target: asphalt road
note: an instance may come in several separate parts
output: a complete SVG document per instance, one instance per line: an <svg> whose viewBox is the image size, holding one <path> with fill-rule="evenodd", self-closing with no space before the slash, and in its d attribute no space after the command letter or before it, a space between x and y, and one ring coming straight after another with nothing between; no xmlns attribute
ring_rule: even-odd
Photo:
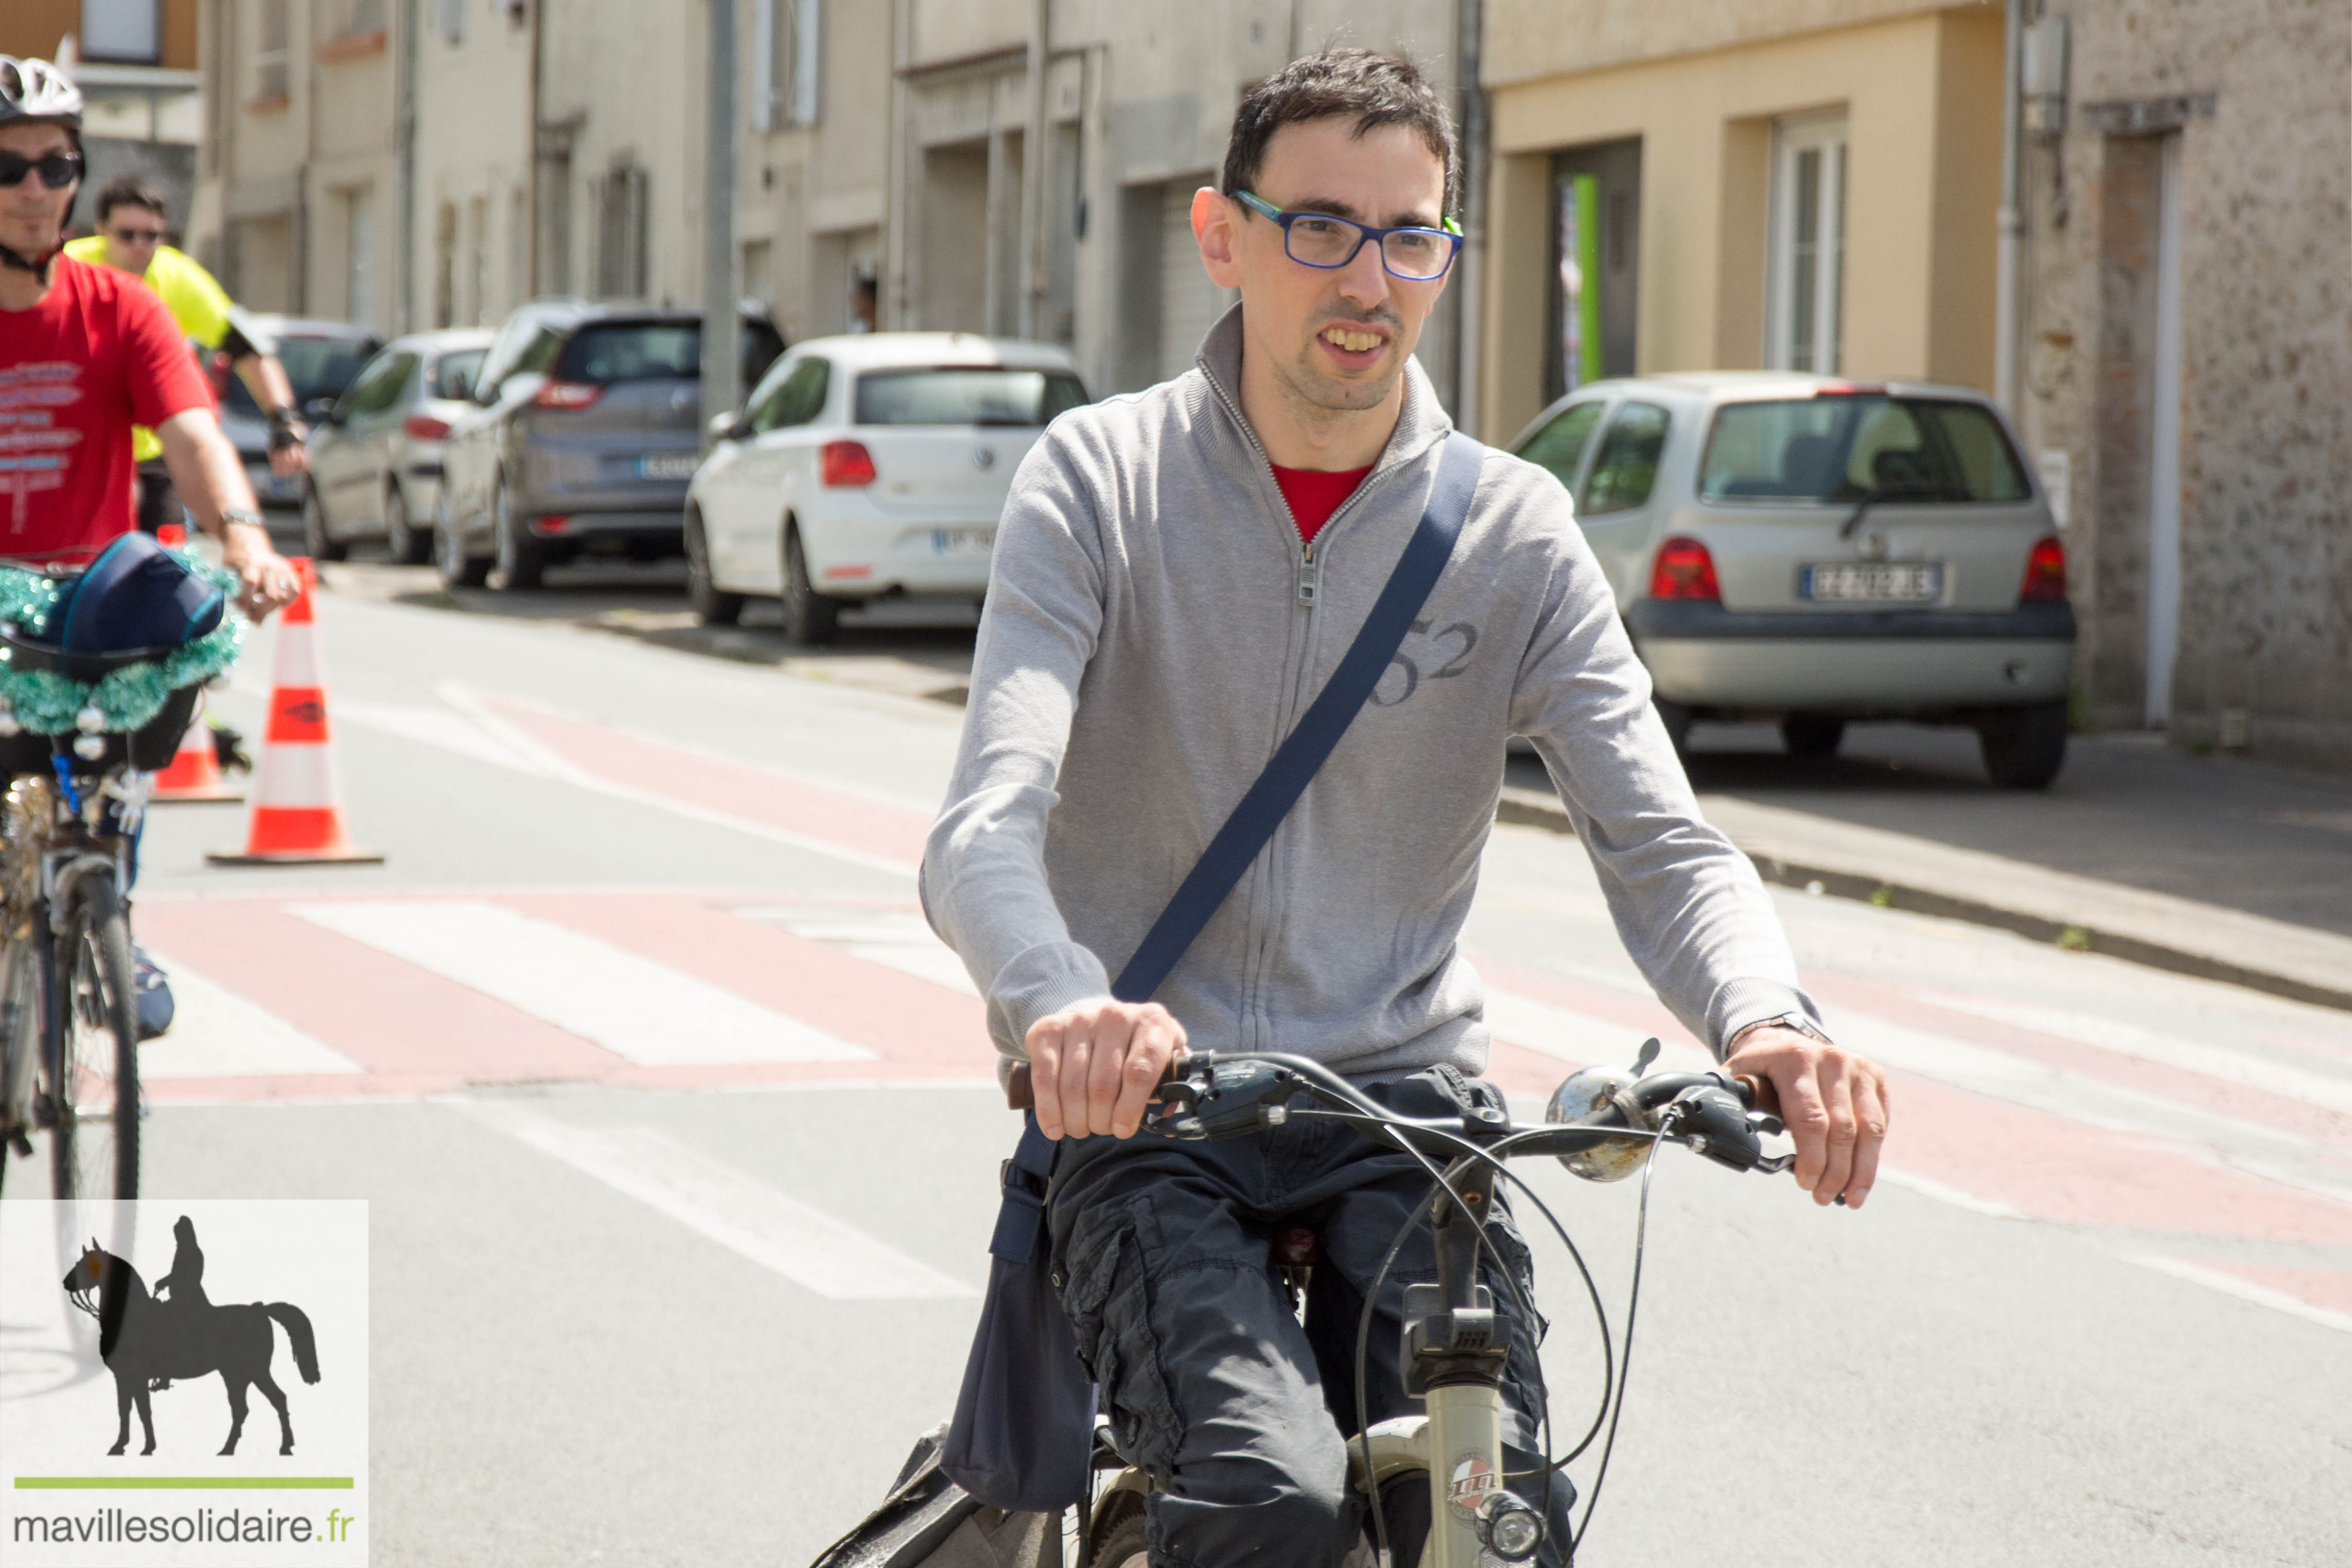
<svg viewBox="0 0 2352 1568"><path fill-rule="evenodd" d="M157 1196L366 1197L372 1205L374 1560L381 1563L803 1564L879 1496L915 1436L948 1413L978 1303L995 1166L1013 1140L969 987L922 929L908 873L956 740L957 632L901 625L858 633L834 669L802 664L755 625L731 648L684 626L663 579L589 584L514 613L376 568L321 601L338 751L353 833L389 856L383 867L226 871L201 859L243 833L235 807L163 807L148 832L138 929L181 977L182 1025L148 1049L147 1191ZM1864 1212L1817 1211L1789 1185L1668 1157L1657 1174L1630 1394L1588 1563L2343 1563L2352 1552L2352 1018L1903 914L1773 892L1833 1029L1894 1064L1897 1125L1889 1177ZM1653 1031L1689 1051L1618 952L1600 894L1572 840L1502 828L1466 942L1495 993L1496 1076L1528 1114L1570 1061L1623 1061ZM1636 1190L1580 1184L1555 1167L1527 1176L1571 1228L1622 1325ZM1557 1242L1538 1245L1560 1424L1581 1429L1600 1376L1589 1309ZM270 653L264 635L221 709L256 730ZM207 1380L158 1396L159 1419L217 1420Z"/></svg>

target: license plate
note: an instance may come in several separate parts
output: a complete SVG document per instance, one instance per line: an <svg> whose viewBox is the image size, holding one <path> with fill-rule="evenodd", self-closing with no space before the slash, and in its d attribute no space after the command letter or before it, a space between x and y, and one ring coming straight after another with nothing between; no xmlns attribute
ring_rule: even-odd
<svg viewBox="0 0 2352 1568"><path fill-rule="evenodd" d="M986 552L992 549L995 530L992 528L969 527L932 530L931 537L934 554L944 555Z"/></svg>
<svg viewBox="0 0 2352 1568"><path fill-rule="evenodd" d="M1815 601L1919 602L1938 601L1942 596L1945 568L1941 564L1837 563L1802 566L1798 593L1801 599Z"/></svg>
<svg viewBox="0 0 2352 1568"><path fill-rule="evenodd" d="M646 455L637 459L636 471L641 478L668 480L691 478L699 465L699 455L693 453Z"/></svg>

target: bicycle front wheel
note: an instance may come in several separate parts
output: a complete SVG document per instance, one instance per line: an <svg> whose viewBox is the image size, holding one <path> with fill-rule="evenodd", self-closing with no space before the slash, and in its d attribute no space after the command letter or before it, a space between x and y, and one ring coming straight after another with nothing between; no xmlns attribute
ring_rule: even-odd
<svg viewBox="0 0 2352 1568"><path fill-rule="evenodd" d="M102 1201L136 1197L141 1145L134 967L127 920L111 874L93 872L74 883L65 928L56 938L45 1022L51 1084L58 1086L55 1123L51 1129L53 1192L57 1197Z"/></svg>

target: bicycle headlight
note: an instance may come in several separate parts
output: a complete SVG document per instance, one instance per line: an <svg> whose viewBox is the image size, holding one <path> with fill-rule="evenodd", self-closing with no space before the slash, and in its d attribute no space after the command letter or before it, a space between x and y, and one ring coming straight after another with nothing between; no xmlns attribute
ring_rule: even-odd
<svg viewBox="0 0 2352 1568"><path fill-rule="evenodd" d="M1541 1516L1528 1504L1508 1490L1490 1494L1477 1508L1478 1533L1485 1547L1500 1560L1513 1563L1523 1562L1532 1557L1544 1539L1545 1528Z"/></svg>

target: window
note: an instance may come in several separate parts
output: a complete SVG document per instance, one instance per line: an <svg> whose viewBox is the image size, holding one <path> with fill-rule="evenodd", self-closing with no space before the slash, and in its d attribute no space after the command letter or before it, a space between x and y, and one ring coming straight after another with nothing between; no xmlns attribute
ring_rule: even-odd
<svg viewBox="0 0 2352 1568"><path fill-rule="evenodd" d="M1089 402L1078 378L1070 372L986 368L941 367L871 372L858 378L855 423L868 425L966 425L1032 428L1045 425L1059 413Z"/></svg>
<svg viewBox="0 0 2352 1568"><path fill-rule="evenodd" d="M349 0L344 13L341 35L347 37L384 31L386 27L386 0Z"/></svg>
<svg viewBox="0 0 2352 1568"><path fill-rule="evenodd" d="M829 391L830 366L827 361L813 357L801 360L751 410L747 422L754 434L810 423L821 414Z"/></svg>
<svg viewBox="0 0 2352 1568"><path fill-rule="evenodd" d="M1701 466L1700 497L1710 501L1856 502L1869 497L1904 503L2019 503L2031 497L2021 466L1993 414L1979 404L1865 395L1732 403L1717 411Z"/></svg>
<svg viewBox="0 0 2352 1568"><path fill-rule="evenodd" d="M1605 402L1591 401L1570 406L1537 432L1516 455L1550 471L1565 486L1573 487L1581 458L1606 407Z"/></svg>
<svg viewBox="0 0 2352 1568"><path fill-rule="evenodd" d="M760 0L755 14L753 48L753 124L765 132L814 125L817 120L821 57L822 0Z"/></svg>
<svg viewBox="0 0 2352 1568"><path fill-rule="evenodd" d="M464 43L466 0L434 0L433 30L449 46L456 47Z"/></svg>
<svg viewBox="0 0 2352 1568"><path fill-rule="evenodd" d="M645 168L624 163L615 165L596 184L596 218L597 242L594 293L606 298L642 298L647 293L647 250L649 211L649 173Z"/></svg>
<svg viewBox="0 0 2352 1568"><path fill-rule="evenodd" d="M346 420L383 413L395 405L416 366L418 357L408 352L385 357L369 366L344 393L338 409L338 417Z"/></svg>
<svg viewBox="0 0 2352 1568"><path fill-rule="evenodd" d="M486 350L476 349L452 351L442 355L433 366L430 394L438 398L462 400L471 396L475 377L484 361Z"/></svg>
<svg viewBox="0 0 2352 1568"><path fill-rule="evenodd" d="M434 292L434 321L437 328L447 328L454 322L456 308L456 254L457 214L454 204L444 202L437 208L436 225Z"/></svg>
<svg viewBox="0 0 2352 1568"><path fill-rule="evenodd" d="M598 321L583 326L564 348L560 361L551 361L557 380L603 384L648 379L698 379L700 375L701 324L698 319L647 321ZM740 352L747 385L755 384L782 351L782 340L771 325L762 320L742 322ZM546 369L525 362L518 369Z"/></svg>
<svg viewBox="0 0 2352 1568"><path fill-rule="evenodd" d="M1842 115L1791 118L1776 124L1774 140L1767 363L1770 368L1835 375L1842 371L1843 255L1847 145L1845 119Z"/></svg>
<svg viewBox="0 0 2352 1568"><path fill-rule="evenodd" d="M298 406L306 407L320 398L339 399L380 346L376 340L364 336L314 337L284 335L278 340L277 354L286 372ZM230 376L223 401L224 413L257 420L264 416L241 377Z"/></svg>
<svg viewBox="0 0 2352 1568"><path fill-rule="evenodd" d="M373 192L365 187L348 192L344 197L347 256L346 319L362 323L372 321L376 314L375 284L375 235Z"/></svg>
<svg viewBox="0 0 2352 1568"><path fill-rule="evenodd" d="M79 49L84 58L110 62L154 64L160 60L160 0L82 0Z"/></svg>
<svg viewBox="0 0 2352 1568"><path fill-rule="evenodd" d="M254 99L260 103L283 103L289 96L289 0L261 0L257 49L254 57Z"/></svg>
<svg viewBox="0 0 2352 1568"><path fill-rule="evenodd" d="M1595 457L1579 511L1585 517L1641 507L1649 501L1670 423L1666 410L1651 404L1628 402L1618 407Z"/></svg>

